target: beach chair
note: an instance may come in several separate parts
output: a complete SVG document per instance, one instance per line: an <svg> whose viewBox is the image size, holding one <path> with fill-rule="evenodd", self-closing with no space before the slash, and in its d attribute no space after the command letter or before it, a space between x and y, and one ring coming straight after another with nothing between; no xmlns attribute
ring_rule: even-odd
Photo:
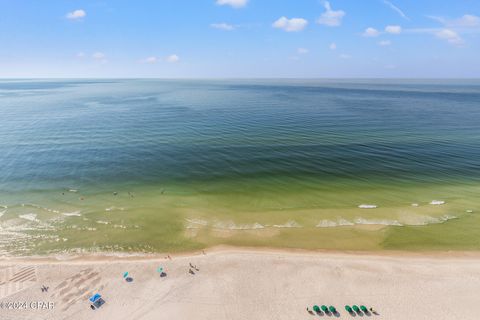
<svg viewBox="0 0 480 320"><path fill-rule="evenodd" d="M100 308L104 303L105 305L105 299L104 301L100 294L97 293L88 299L92 303L90 307L91 307L92 311L93 310Z"/></svg>

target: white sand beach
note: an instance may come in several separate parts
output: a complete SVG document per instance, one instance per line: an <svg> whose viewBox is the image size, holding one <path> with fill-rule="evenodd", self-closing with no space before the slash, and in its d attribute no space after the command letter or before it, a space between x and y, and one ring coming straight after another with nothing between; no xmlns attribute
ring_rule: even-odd
<svg viewBox="0 0 480 320"><path fill-rule="evenodd" d="M0 263L0 299L2 303L1 320L34 319L116 319L142 320L175 319L298 319L331 318L349 319L356 318L346 312L343 306L356 304L375 308L379 315L362 315L363 318L392 320L397 319L479 319L478 296L480 289L480 256L475 253L442 253L438 254L396 253L348 253L237 249L222 247L194 254L150 257L123 257L93 256L63 259L44 258L2 259ZM305 309L314 305L335 305L340 315L311 315ZM99 292L107 303L96 310L90 310L89 295ZM166 271L168 276L161 278L156 270L161 265ZM189 273L189 262L198 268L194 275ZM127 271L134 281L128 283L122 276ZM11 302L21 302L19 310L12 310ZM42 292L41 285L49 287L48 292Z"/></svg>

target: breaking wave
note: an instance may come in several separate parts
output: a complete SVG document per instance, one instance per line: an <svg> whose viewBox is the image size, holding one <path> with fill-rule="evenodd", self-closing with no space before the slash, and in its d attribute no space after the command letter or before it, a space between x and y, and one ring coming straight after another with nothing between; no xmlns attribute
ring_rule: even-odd
<svg viewBox="0 0 480 320"><path fill-rule="evenodd" d="M37 218L37 214L31 213L27 213L29 214L23 214L19 215L19 218L35 222L36 222L40 221Z"/></svg>
<svg viewBox="0 0 480 320"><path fill-rule="evenodd" d="M363 209L373 209L377 208L377 205L371 204L362 204L358 206L358 208Z"/></svg>
<svg viewBox="0 0 480 320"><path fill-rule="evenodd" d="M250 230L261 229L265 228L265 226L261 224L257 223L251 224L242 224L238 225L233 222L217 222L213 224L213 228L217 229L230 230Z"/></svg>

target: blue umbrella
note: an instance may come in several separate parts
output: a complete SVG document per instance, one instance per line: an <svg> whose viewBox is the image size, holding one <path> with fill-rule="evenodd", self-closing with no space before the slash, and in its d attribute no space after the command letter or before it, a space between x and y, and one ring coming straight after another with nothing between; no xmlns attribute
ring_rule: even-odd
<svg viewBox="0 0 480 320"><path fill-rule="evenodd" d="M94 303L99 299L101 298L101 295L97 293L98 294L96 294L89 298L89 300L93 303Z"/></svg>

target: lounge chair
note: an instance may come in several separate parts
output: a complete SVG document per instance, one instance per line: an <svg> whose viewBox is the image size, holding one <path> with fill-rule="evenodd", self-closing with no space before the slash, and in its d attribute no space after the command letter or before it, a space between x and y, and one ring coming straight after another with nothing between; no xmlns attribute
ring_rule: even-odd
<svg viewBox="0 0 480 320"><path fill-rule="evenodd" d="M89 301L93 303L90 306L91 309L94 310L100 308L104 303L105 305L105 300L102 299L101 295L97 293L98 294L96 294L89 298Z"/></svg>

